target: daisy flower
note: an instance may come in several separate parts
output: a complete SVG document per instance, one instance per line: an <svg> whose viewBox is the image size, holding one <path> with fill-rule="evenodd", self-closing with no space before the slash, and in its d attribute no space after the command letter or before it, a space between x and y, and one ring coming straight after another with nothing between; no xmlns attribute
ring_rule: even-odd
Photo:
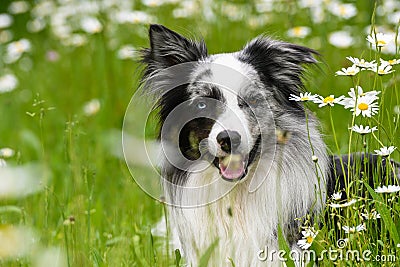
<svg viewBox="0 0 400 267"><path fill-rule="evenodd" d="M100 110L101 106L100 101L97 99L93 99L85 103L83 109L84 113L86 116L90 116L94 115Z"/></svg>
<svg viewBox="0 0 400 267"><path fill-rule="evenodd" d="M15 75L11 74L6 74L2 76L0 76L0 94L12 91L18 86L18 81Z"/></svg>
<svg viewBox="0 0 400 267"><path fill-rule="evenodd" d="M0 29L2 29L7 28L12 25L13 21L13 17L8 14L4 13L0 14Z"/></svg>
<svg viewBox="0 0 400 267"><path fill-rule="evenodd" d="M329 43L333 45L334 46L341 48L347 48L351 46L354 42L353 38L349 32L347 31L338 31L331 33L329 36Z"/></svg>
<svg viewBox="0 0 400 267"><path fill-rule="evenodd" d="M396 70L392 70L392 65L386 64L380 64L378 68L374 67L369 69L370 70L377 73L379 75L384 75L389 74L395 71Z"/></svg>
<svg viewBox="0 0 400 267"><path fill-rule="evenodd" d="M349 207L350 206L357 202L357 200L353 199L349 201L341 204L331 203L333 204L328 204L330 207L335 208Z"/></svg>
<svg viewBox="0 0 400 267"><path fill-rule="evenodd" d="M311 245L316 237L318 233L313 227L308 227L310 228L305 229L305 231L302 231L303 238L298 241L297 244L300 248L305 249L307 249L311 247Z"/></svg>
<svg viewBox="0 0 400 267"><path fill-rule="evenodd" d="M317 99L318 95L313 95L309 92L305 92L307 93L300 93L300 96L297 96L293 94L290 94L289 100L297 101L298 102L313 101Z"/></svg>
<svg viewBox="0 0 400 267"><path fill-rule="evenodd" d="M333 2L333 3L329 5L329 11L334 15L341 18L348 19L354 17L357 13L357 9L355 5L354 4L346 3L341 3Z"/></svg>
<svg viewBox="0 0 400 267"><path fill-rule="evenodd" d="M364 231L366 230L366 228L364 224L360 224L360 225L349 227L351 226L343 226L342 228L345 232L346 233L352 233Z"/></svg>
<svg viewBox="0 0 400 267"><path fill-rule="evenodd" d="M25 39L21 39L21 40L10 43L7 45L5 59L6 63L12 63L18 60L23 54L24 53L30 51L31 47L31 44L29 40Z"/></svg>
<svg viewBox="0 0 400 267"><path fill-rule="evenodd" d="M359 74L360 68L355 65L352 66L347 68L342 68L341 71L338 71L337 70L336 75L345 76L353 76L357 74L358 72Z"/></svg>
<svg viewBox="0 0 400 267"><path fill-rule="evenodd" d="M342 194L342 192L336 192L338 193L333 193L331 197L333 200L341 200Z"/></svg>
<svg viewBox="0 0 400 267"><path fill-rule="evenodd" d="M334 106L334 104L339 104L344 98L344 96L341 96L337 98L334 97L334 95L330 95L326 97L325 98L321 96L317 96L319 97L313 101L314 103L319 104L319 106L320 108L325 106L327 105Z"/></svg>
<svg viewBox="0 0 400 267"><path fill-rule="evenodd" d="M124 45L118 50L117 55L118 58L124 60L129 59L133 59L136 55L136 49L131 45Z"/></svg>
<svg viewBox="0 0 400 267"><path fill-rule="evenodd" d="M375 219L374 220L381 218L380 214L374 210L371 212L366 211L365 213L361 213L361 216L365 218L367 220Z"/></svg>
<svg viewBox="0 0 400 267"><path fill-rule="evenodd" d="M351 111L355 113L356 116L359 116L360 114L364 117L370 117L376 114L379 110L378 105L375 101L377 100L377 96L372 94L364 94L366 95L356 98L358 99L350 98L346 98L341 101L341 103L346 109L351 107Z"/></svg>
<svg viewBox="0 0 400 267"><path fill-rule="evenodd" d="M360 134L363 135L373 132L377 130L377 127L375 126L371 128L368 127L370 126L366 126L360 125L361 126L356 125L352 126L354 127L348 128L355 132Z"/></svg>
<svg viewBox="0 0 400 267"><path fill-rule="evenodd" d="M383 147L378 150L374 150L374 152L378 155L385 157L388 157L392 152L393 154L394 150L398 147L391 146L389 147Z"/></svg>
<svg viewBox="0 0 400 267"><path fill-rule="evenodd" d="M5 158L9 158L13 156L14 156L15 153L13 149L7 147L5 148L1 148L0 151L0 157Z"/></svg>
<svg viewBox="0 0 400 267"><path fill-rule="evenodd" d="M400 191L400 186L394 185L390 185L386 186L378 187L374 190L376 193L392 193Z"/></svg>
<svg viewBox="0 0 400 267"><path fill-rule="evenodd" d="M378 105L376 102L374 102L377 98L373 96L365 95L367 96L363 96L358 99L356 107L351 110L354 111L356 115L357 116L361 114L364 117L371 117L371 116L376 114L378 111L379 110Z"/></svg>
<svg viewBox="0 0 400 267"><path fill-rule="evenodd" d="M353 108L355 104L355 102L358 97L365 96L369 96L378 98L377 95L380 94L380 91L374 91L376 90L365 92L364 93L362 87L358 86L357 87L357 92L355 92L355 88L350 88L350 90L348 93L349 97L343 99L340 104L341 104L346 108Z"/></svg>
<svg viewBox="0 0 400 267"><path fill-rule="evenodd" d="M311 30L309 27L302 26L299 26L292 28L287 31L287 34L289 37L304 38L310 34Z"/></svg>
<svg viewBox="0 0 400 267"><path fill-rule="evenodd" d="M377 46L378 47L382 47L387 45L392 39L393 38L389 35L382 33L375 33L377 34L371 33L373 34L368 35L366 39L367 39L368 43L369 42L373 45Z"/></svg>
<svg viewBox="0 0 400 267"><path fill-rule="evenodd" d="M387 63L389 65L393 65L391 66L395 65L400 64L400 59L393 59L386 61L382 59L380 59L382 64Z"/></svg>
<svg viewBox="0 0 400 267"><path fill-rule="evenodd" d="M81 20L81 29L90 34L93 34L101 32L103 28L102 24L101 24L97 18L91 17L86 17Z"/></svg>
<svg viewBox="0 0 400 267"><path fill-rule="evenodd" d="M379 92L381 91L374 91L376 90L365 92L364 92L361 86L357 86L357 95L354 88L350 88L350 92L348 93L351 98L356 99L356 97L363 96L376 96L381 93Z"/></svg>
<svg viewBox="0 0 400 267"><path fill-rule="evenodd" d="M364 60L366 59L361 59L354 57L348 56L350 57L346 57L348 60L352 62L355 66L365 69L371 68L375 66L375 60L374 60L370 62Z"/></svg>

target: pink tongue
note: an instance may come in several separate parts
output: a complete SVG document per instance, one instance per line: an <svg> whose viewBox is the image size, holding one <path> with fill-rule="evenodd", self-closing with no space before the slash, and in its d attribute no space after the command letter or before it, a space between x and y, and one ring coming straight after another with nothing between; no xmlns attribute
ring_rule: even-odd
<svg viewBox="0 0 400 267"><path fill-rule="evenodd" d="M229 179L237 179L243 176L244 172L245 172L244 163L242 160L241 162L237 162L228 164L228 166L223 166L225 165L220 164L220 171L224 178Z"/></svg>

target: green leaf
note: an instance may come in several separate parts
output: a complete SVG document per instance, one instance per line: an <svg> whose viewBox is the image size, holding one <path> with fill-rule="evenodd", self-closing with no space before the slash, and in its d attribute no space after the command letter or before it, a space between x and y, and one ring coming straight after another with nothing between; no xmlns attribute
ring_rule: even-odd
<svg viewBox="0 0 400 267"><path fill-rule="evenodd" d="M219 239L216 239L207 249L205 253L204 253L200 259L198 267L207 267L212 254L219 241Z"/></svg>
<svg viewBox="0 0 400 267"><path fill-rule="evenodd" d="M400 243L400 240L399 235L394 222L392 219L390 212L387 207L383 204L383 200L382 197L377 194L368 184L364 183L364 184L375 201L377 210L380 214L390 234L390 235L393 239L396 244Z"/></svg>
<svg viewBox="0 0 400 267"><path fill-rule="evenodd" d="M175 249L175 259L176 267L179 267L180 266L180 262L182 257L181 256L180 250L179 249Z"/></svg>
<svg viewBox="0 0 400 267"><path fill-rule="evenodd" d="M286 252L284 257L286 261L285 262L287 267L295 267L295 265L293 261L289 256L291 251L282 232L280 225L278 225L278 240L279 248L280 250L284 250Z"/></svg>

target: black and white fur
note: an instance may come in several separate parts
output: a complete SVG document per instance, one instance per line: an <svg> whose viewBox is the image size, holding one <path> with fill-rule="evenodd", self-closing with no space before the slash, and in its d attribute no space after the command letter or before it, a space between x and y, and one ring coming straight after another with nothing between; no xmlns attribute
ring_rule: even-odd
<svg viewBox="0 0 400 267"><path fill-rule="evenodd" d="M299 226L297 218L301 218L308 214L318 214L323 208L327 193L331 195L336 183L330 180L332 169L331 159L327 154L325 144L319 131L317 121L312 115L308 114L308 130L304 106L297 102L288 100L290 94L299 94L303 87L302 78L304 65L317 63L314 50L262 36L253 39L239 52L209 55L204 42L190 40L160 25L150 25L150 48L142 50L142 61L146 66L143 79L143 88L157 97L160 129L165 128L164 138L171 145L168 153L183 154L184 158L192 160L181 169L164 158L161 168L166 201L171 204L169 210L171 225L176 228L187 262L193 266L197 265L201 256L214 241L218 240L213 255L211 266L231 266L230 261L234 262L235 266L279 266L281 262L260 262L256 253L267 246L271 250L278 250L277 235L279 223L287 241L293 249L298 249L296 243L299 237ZM236 169L244 174L236 179L224 179L221 162L234 151L246 162ZM174 124L167 123L169 115L183 103L188 114L198 113L200 117L185 124L183 128L174 129ZM237 145L224 150L217 137L223 131L239 135ZM204 98L216 100L221 106L207 107L210 114L202 115L197 101ZM163 90L182 76L186 82L171 90ZM233 136L228 136L229 145L233 146ZM312 156L318 157L318 166L312 161ZM288 137L282 140L282 134L289 133ZM179 71L169 71L177 65ZM181 117L175 118L177 125Z"/></svg>

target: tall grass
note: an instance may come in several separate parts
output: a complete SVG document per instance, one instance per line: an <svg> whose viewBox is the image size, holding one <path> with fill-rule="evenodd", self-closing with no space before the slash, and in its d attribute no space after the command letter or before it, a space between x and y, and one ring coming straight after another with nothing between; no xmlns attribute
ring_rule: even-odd
<svg viewBox="0 0 400 267"><path fill-rule="evenodd" d="M320 69L311 71L308 76L307 90L324 96L346 94L350 88L361 84L365 91L380 90L379 113L370 119L355 117L347 110L336 106L320 108L312 104L307 104L320 119L326 142L333 154L361 151L370 152L384 145L400 147L399 136L399 117L398 66L393 74L381 76L365 71L352 78L334 76L335 71L351 65L346 56L362 57L371 60L397 58L398 45L395 53L377 50L365 40L366 34L384 31L397 33L398 27L391 19L400 8L390 9L382 2L365 1L352 2L357 9L356 15L347 18L330 12L328 2L305 6L297 1L275 1L271 8L261 8L260 1L188 1L184 3L168 1L115 1L115 6L106 1L91 1L93 7L84 7L89 1L49 1L45 9L38 8L45 1L26 1L28 8L18 10L18 5L8 0L1 0L0 14L9 14L13 21L12 25L0 29L0 75L14 74L19 85L4 94L0 89L0 148L9 147L15 152L13 156L1 155L0 159L16 180L23 177L16 172L18 166L34 185L41 184L34 192L26 188L16 194L0 194L0 231L5 239L0 241L0 266L13 266L63 266L178 266L184 263L173 246L167 247L165 238L152 235L151 229L163 215L164 205L146 195L133 180L120 154L121 142L114 130L121 130L126 107L138 86L140 69L133 56L118 56L124 45L132 45L135 49L148 46L147 31L149 22L158 22L189 36L198 36L205 39L210 53L236 51L252 38L262 33L316 49L323 55ZM348 207L336 209L327 206L325 213L331 220L321 228L318 224L312 225L319 231L311 249L320 250L337 248L337 239L348 238L348 248L362 251L371 250L373 255L397 255L399 250L399 193L379 194L365 184L367 177L349 177L346 193L358 202ZM8 44L24 38L30 41L31 49L13 62L6 61ZM354 41L346 47L338 47L332 44L331 33L341 30L348 31ZM147 17L119 23L113 14L130 10L144 11ZM103 25L101 29L91 33L84 31L79 24L84 17L95 17ZM377 132L362 137L348 129L352 124L378 125ZM63 23L73 31L61 37L56 16L65 11L69 12ZM305 36L287 36L287 30L297 26L307 26L311 31ZM336 260L337 265L376 265L397 266L392 262L347 263L343 260ZM367 230L358 233L346 234L342 227L363 224ZM374 210L381 214L381 220L365 220L359 213ZM84 108L93 98L95 104L88 113ZM315 19L320 6L324 15L322 20ZM6 175L0 171L0 187L6 188L2 181ZM31 29L34 23L43 23L43 28ZM399 154L397 149L390 157L399 161ZM332 261L324 260L322 266L332 266ZM72 33L79 35L85 41L81 43ZM207 265L207 251L201 263ZM137 135L141 137L142 129L137 129ZM368 25L372 26L369 33L365 29ZM12 244L6 237L14 237ZM378 184L379 177L374 177Z"/></svg>

